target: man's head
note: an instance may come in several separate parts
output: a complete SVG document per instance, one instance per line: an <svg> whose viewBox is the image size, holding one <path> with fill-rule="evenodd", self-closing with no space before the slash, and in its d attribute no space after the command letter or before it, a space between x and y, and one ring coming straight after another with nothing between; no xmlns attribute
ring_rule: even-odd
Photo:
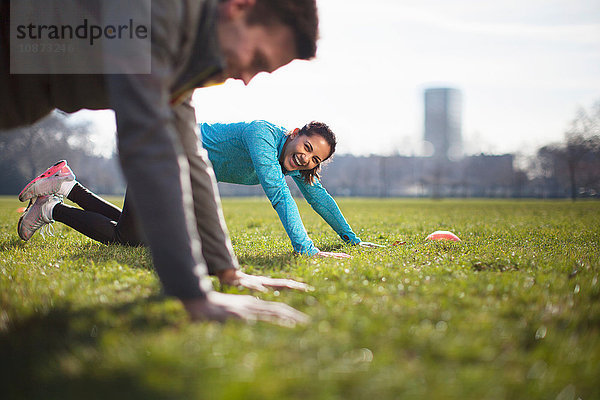
<svg viewBox="0 0 600 400"><path fill-rule="evenodd" d="M315 0L226 0L219 3L219 20L218 27L219 41L227 62L227 67L224 78L242 79L246 85L259 72L271 72L295 59L309 59L315 57L318 32L318 18Z"/></svg>

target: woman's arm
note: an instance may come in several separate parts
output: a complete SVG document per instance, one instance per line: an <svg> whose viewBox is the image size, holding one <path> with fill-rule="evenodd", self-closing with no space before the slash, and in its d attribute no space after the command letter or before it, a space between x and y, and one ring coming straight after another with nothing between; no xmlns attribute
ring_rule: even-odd
<svg viewBox="0 0 600 400"><path fill-rule="evenodd" d="M285 180L278 158L278 152L271 131L272 127L265 123L257 122L250 125L245 129L252 131L247 131L244 136L248 150L262 188L276 211L292 243L294 250L300 254L315 255L321 251L313 245L312 241L308 236L301 219L298 209Z"/></svg>
<svg viewBox="0 0 600 400"><path fill-rule="evenodd" d="M302 175L296 175L292 177L307 201L311 206L332 228L345 242L356 245L361 243L361 241L352 230L332 196L331 196L317 179L313 185L305 183Z"/></svg>

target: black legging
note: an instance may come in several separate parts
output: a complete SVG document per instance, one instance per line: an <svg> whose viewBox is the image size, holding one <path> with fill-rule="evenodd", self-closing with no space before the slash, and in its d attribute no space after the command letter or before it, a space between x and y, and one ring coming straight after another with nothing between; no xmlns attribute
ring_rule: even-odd
<svg viewBox="0 0 600 400"><path fill-rule="evenodd" d="M52 216L54 220L62 223L95 240L105 244L115 243L132 246L138 246L143 245L142 235L137 226L135 214L125 195L123 210L97 196L81 185L76 183L67 197L70 200L82 207L82 209L73 207L60 203L53 208Z"/></svg>

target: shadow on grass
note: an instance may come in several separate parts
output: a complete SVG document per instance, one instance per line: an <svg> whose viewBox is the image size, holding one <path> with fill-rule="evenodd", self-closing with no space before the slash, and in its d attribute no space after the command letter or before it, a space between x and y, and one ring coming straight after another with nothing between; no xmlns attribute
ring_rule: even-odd
<svg viewBox="0 0 600 400"><path fill-rule="evenodd" d="M339 243L335 244L327 244L320 247L320 250L326 252L339 252L339 250L343 248L344 245Z"/></svg>
<svg viewBox="0 0 600 400"><path fill-rule="evenodd" d="M153 270L152 258L149 249L143 246L134 247L115 244L106 245L90 242L79 246L78 250L69 257L73 260L87 259L94 263L98 263L114 261L135 268L142 268L148 270ZM266 255L264 254L256 255L239 255L238 260L241 265L250 265L259 270L264 268L277 269L284 269L288 268L297 255L293 252L283 252ZM343 248L343 244L335 243L337 244L328 244L321 246L320 250L327 252L337 252Z"/></svg>
<svg viewBox="0 0 600 400"><path fill-rule="evenodd" d="M280 269L289 267L290 263L295 258L293 253L286 252L284 253L280 253L268 255L261 255L239 256L238 260L241 265L252 265L255 269L260 270L266 267L273 269Z"/></svg>
<svg viewBox="0 0 600 400"><path fill-rule="evenodd" d="M112 330L129 334L158 330L165 327L173 326L173 321L167 319L164 313L156 313L143 312L147 307L165 300L163 296L153 296L138 301L110 306L91 307L75 311L64 308L51 309L47 314L37 314L10 324L8 331L0 332L0 385L3 399L63 399L67 398L80 399L98 398L158 399L165 398L164 394L158 393L145 386L136 376L136 372L122 368L117 371L95 371L94 362L100 352L95 351L100 345L101 332ZM70 367L64 363L73 358Z"/></svg>
<svg viewBox="0 0 600 400"><path fill-rule="evenodd" d="M477 262L472 265L472 270L479 272L487 271L496 272L519 271L519 269L517 266L499 262Z"/></svg>
<svg viewBox="0 0 600 400"><path fill-rule="evenodd" d="M285 269L289 268L296 258L301 256L293 252L281 252L283 253L278 253L266 255L262 254L258 255L239 255L238 260L241 265L250 265L255 269L259 271L266 268L271 269ZM326 252L337 252L344 246L341 244L328 244L320 247L320 250Z"/></svg>
<svg viewBox="0 0 600 400"><path fill-rule="evenodd" d="M15 237L11 237L4 240L0 241L0 252L13 249L24 246L25 242L20 239L21 238Z"/></svg>
<svg viewBox="0 0 600 400"><path fill-rule="evenodd" d="M120 264L127 265L134 268L140 268L150 270L153 268L152 259L149 251L146 247L140 246L134 247L115 244L105 245L91 242L81 245L70 257L72 260L87 259L95 263L100 263L114 261Z"/></svg>

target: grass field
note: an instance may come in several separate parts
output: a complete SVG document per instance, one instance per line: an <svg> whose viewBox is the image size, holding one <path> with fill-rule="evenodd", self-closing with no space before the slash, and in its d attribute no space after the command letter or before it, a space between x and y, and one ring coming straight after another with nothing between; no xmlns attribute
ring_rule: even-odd
<svg viewBox="0 0 600 400"><path fill-rule="evenodd" d="M350 252L355 258L344 261L293 256L279 219L265 199L225 199L224 208L235 249L246 272L299 279L316 288L308 294L285 291L258 295L263 299L287 302L311 316L311 324L291 329L263 323L247 325L241 322L191 324L178 302L163 297L146 250L98 244L57 223L54 236L45 240L38 234L28 243L21 242L15 232L19 202L12 198L0 198L0 398L7 399L383 399L412 398L435 399L600 399L600 202L372 200L342 199L338 202L352 226L362 239L388 245L400 240L407 243L376 250L345 246L319 217L301 201L301 212L310 236L322 250ZM437 229L451 230L464 240L460 243L426 242L426 235ZM216 289L239 293L237 288L220 288Z"/></svg>

